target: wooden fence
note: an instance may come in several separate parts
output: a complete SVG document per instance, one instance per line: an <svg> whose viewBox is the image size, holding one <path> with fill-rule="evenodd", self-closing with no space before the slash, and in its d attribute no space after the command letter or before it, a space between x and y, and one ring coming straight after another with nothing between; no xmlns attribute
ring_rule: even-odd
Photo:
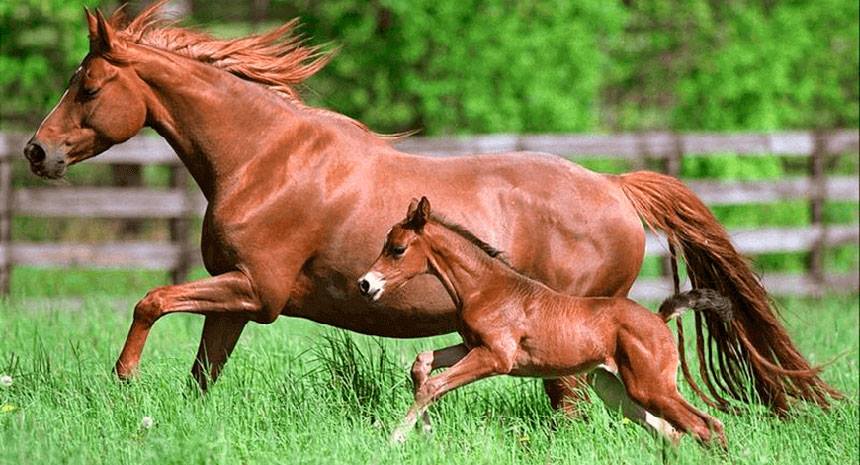
<svg viewBox="0 0 860 465"><path fill-rule="evenodd" d="M838 275L827 274L822 263L827 247L858 243L858 224L835 225L824 222L823 205L828 200L859 202L857 173L850 176L825 176L825 167L831 158L845 155L856 156L858 151L858 130L839 130L824 132L794 132L770 134L689 134L655 133L607 135L498 135L467 137L411 138L400 142L397 147L405 151L441 156L521 150L542 151L580 159L592 157L624 159L643 166L645 160L657 160L665 173L679 175L682 158L690 153L699 156L733 153L749 156L784 155L805 158L808 168L807 176L773 181L731 182L689 180L688 184L709 205L737 205L802 199L810 204L810 226L799 228L774 228L730 231L737 248L747 256L775 252L809 252L809 266L805 275L766 275L761 279L774 294L816 295L826 292L858 292L858 272ZM22 135L0 134L0 292L8 292L12 265L67 267L81 266L172 270L173 280L182 281L191 267L200 262L198 246L188 235L190 223L205 210L205 201L195 188L189 186L189 177L170 147L158 137L137 137L87 162L113 164L161 164L171 167L171 183L169 189L97 187L45 187L12 189L11 160L20 158L25 139ZM37 217L64 217L130 219L168 219L172 237L169 242L118 242L98 244L12 242L11 227L13 215ZM664 297L670 288L665 279L641 279L633 290L640 299ZM646 248L648 255L666 256L666 248L659 238L649 236Z"/></svg>

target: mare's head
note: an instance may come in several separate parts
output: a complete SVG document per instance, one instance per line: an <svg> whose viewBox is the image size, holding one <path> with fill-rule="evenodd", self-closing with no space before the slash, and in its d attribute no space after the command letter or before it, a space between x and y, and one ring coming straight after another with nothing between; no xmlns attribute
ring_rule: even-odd
<svg viewBox="0 0 860 465"><path fill-rule="evenodd" d="M430 272L430 249L423 236L424 228L430 218L431 212L430 204L426 197L422 197L420 201L413 200L410 204L405 219L392 227L387 236L382 251L367 273L358 280L359 291L366 297L375 301L379 299L386 289L396 290L417 275Z"/></svg>
<svg viewBox="0 0 860 465"><path fill-rule="evenodd" d="M97 155L114 145L133 137L145 125L171 127L174 131L183 132L163 102L164 95L177 91L177 82L186 83L186 60L195 61L253 83L261 84L296 107L305 108L295 88L323 67L333 54L307 44L293 33L298 21L291 21L262 34L225 40L220 40L202 32L180 27L162 17L160 10L168 0L159 0L128 22L119 8L108 20L100 13L86 12L90 43L90 50L69 82L68 88L53 111L46 117L23 151L36 175L51 178L61 178L68 166ZM322 109L308 109L316 114L348 122L371 134L363 125L345 116ZM208 91L195 80L195 95ZM183 110L193 115L207 109L191 107Z"/></svg>
<svg viewBox="0 0 860 465"><path fill-rule="evenodd" d="M68 166L99 154L114 145L132 137L144 126L147 116L147 109L144 92L147 88L129 64L128 46L117 30L116 24L120 21L121 13L115 13L109 21L99 11L95 14L85 11L89 30L90 50L70 80L68 88L53 111L44 119L39 128L25 147L24 152L33 173L46 178L61 178Z"/></svg>

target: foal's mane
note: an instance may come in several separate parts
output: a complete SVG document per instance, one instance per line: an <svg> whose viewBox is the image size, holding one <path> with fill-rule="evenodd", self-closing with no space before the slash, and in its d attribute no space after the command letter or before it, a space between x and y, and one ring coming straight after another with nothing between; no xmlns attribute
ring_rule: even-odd
<svg viewBox="0 0 860 465"><path fill-rule="evenodd" d="M513 268L506 256L505 252L494 247L477 237L476 235L466 228L445 218L432 213L430 219L441 226L459 235L477 247L489 256L501 262L510 268Z"/></svg>
<svg viewBox="0 0 860 465"><path fill-rule="evenodd" d="M376 135L362 123L346 116L329 110L307 107L294 87L312 76L326 65L334 55L334 51L310 45L295 31L299 24L298 19L294 19L266 33L228 40L221 40L201 31L176 26L177 21L164 18L160 10L169 0L160 0L145 9L131 21L127 20L123 7L118 8L110 17L109 22L117 31L119 37L129 42L159 49L205 63L228 72L244 80L262 84L295 105L311 112L349 122L370 134ZM123 56L108 56L105 58L123 61Z"/></svg>

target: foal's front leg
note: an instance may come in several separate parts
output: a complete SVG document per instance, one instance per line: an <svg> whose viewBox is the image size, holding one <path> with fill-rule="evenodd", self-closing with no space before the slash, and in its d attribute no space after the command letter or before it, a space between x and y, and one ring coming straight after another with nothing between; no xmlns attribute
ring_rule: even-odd
<svg viewBox="0 0 860 465"><path fill-rule="evenodd" d="M412 365L411 376L413 384L413 394L417 395L418 391L424 384L432 371L441 368L446 368L451 366L460 361L470 351L463 343L434 351L428 351L420 353ZM422 414L423 432L430 432L432 427L429 415L426 411Z"/></svg>
<svg viewBox="0 0 860 465"><path fill-rule="evenodd" d="M465 356L443 373L434 376L425 381L415 394L415 400L406 416L392 434L390 441L400 443L404 442L408 434L415 425L419 416L425 413L430 404L452 390L480 379L499 374L504 374L499 357L487 348L479 347L471 350Z"/></svg>

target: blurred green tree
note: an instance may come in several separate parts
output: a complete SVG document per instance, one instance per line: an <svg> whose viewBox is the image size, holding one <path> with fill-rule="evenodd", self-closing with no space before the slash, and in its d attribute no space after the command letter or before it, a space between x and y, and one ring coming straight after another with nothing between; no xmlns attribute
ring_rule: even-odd
<svg viewBox="0 0 860 465"><path fill-rule="evenodd" d="M241 34L300 15L304 33L318 43L330 42L343 48L336 59L306 86L307 100L356 117L383 133L420 128L427 134L511 132L606 131L662 129L693 130L767 130L858 125L858 16L857 2L846 0L799 1L745 0L722 2L711 0L570 1L450 0L379 0L368 2L349 0L243 0L198 2L183 0L183 8L192 12L190 20L220 34ZM81 5L95 6L95 0L23 0L0 3L0 90L4 97L0 118L3 125L32 126L56 100L88 46ZM146 2L132 2L131 11Z"/></svg>
<svg viewBox="0 0 860 465"><path fill-rule="evenodd" d="M65 87L72 72L86 53L88 42L83 12L83 5L94 6L97 1L37 0L0 1L0 95L4 96L0 109L0 124L20 127L35 124L44 116L44 112L54 104Z"/></svg>

